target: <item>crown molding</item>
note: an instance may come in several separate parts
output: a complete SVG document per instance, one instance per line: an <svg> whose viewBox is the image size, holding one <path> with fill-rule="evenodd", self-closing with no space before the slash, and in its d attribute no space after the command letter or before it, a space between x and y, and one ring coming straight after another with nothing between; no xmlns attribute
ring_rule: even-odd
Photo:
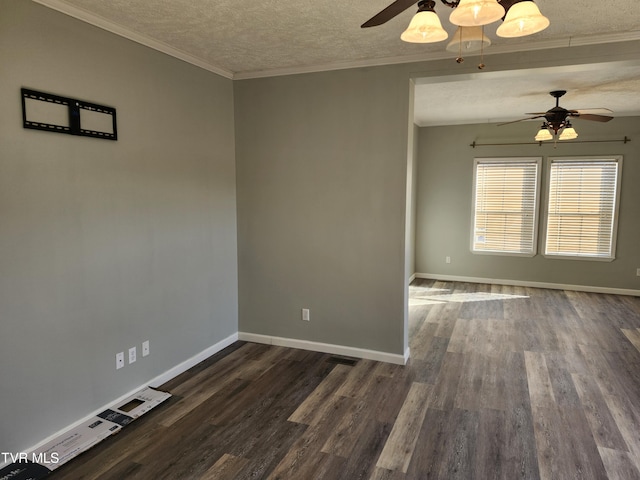
<svg viewBox="0 0 640 480"><path fill-rule="evenodd" d="M31 0L37 3L117 35L173 57L208 71L229 79L233 79L233 72L227 70L213 65L202 59L197 57L140 33L136 32L83 9L70 5L61 0Z"/></svg>
<svg viewBox="0 0 640 480"><path fill-rule="evenodd" d="M97 27L181 60L203 69L232 80L241 80L321 72L358 68L422 62L449 59L453 58L451 52L441 51L414 55L332 62L317 65L299 66L240 72L234 72L220 67L140 33L134 31L83 9L71 5L62 0L31 0L37 3L70 16ZM559 48L565 48L589 45L635 41L640 40L640 30L627 32L613 33L601 35L578 36L552 40L545 40L537 42L528 42L510 45L491 46L485 54L490 55Z"/></svg>

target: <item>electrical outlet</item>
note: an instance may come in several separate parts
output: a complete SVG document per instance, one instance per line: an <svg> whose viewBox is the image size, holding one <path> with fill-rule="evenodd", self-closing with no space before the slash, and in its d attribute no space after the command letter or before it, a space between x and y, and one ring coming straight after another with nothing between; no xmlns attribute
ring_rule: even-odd
<svg viewBox="0 0 640 480"><path fill-rule="evenodd" d="M638 268L636 272L636 275L639 276L640 276L640 268Z"/></svg>
<svg viewBox="0 0 640 480"><path fill-rule="evenodd" d="M116 354L116 369L120 369L124 367L124 352L120 352Z"/></svg>
<svg viewBox="0 0 640 480"><path fill-rule="evenodd" d="M129 364L131 364L135 362L136 360L136 346L132 347L128 350L129 356Z"/></svg>
<svg viewBox="0 0 640 480"><path fill-rule="evenodd" d="M144 357L149 355L150 351L150 344L148 340L142 343L142 356Z"/></svg>
<svg viewBox="0 0 640 480"><path fill-rule="evenodd" d="M445 261L448 264L452 263L451 262L451 258L450 256L446 256Z"/></svg>
<svg viewBox="0 0 640 480"><path fill-rule="evenodd" d="M302 312L302 320L305 321L310 321L310 310L308 309L304 309L303 307Z"/></svg>

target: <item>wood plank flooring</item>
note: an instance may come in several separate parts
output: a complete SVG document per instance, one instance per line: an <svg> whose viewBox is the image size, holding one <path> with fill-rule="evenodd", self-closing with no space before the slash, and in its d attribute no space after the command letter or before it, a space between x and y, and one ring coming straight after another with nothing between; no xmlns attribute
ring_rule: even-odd
<svg viewBox="0 0 640 480"><path fill-rule="evenodd" d="M418 280L410 288L410 326L411 360L406 367L363 360L354 361L325 354L242 342L238 342L161 387L175 395L170 401L53 473L51 480L108 479L301 479L389 480L428 479L521 479L640 480L640 298L518 287Z"/></svg>

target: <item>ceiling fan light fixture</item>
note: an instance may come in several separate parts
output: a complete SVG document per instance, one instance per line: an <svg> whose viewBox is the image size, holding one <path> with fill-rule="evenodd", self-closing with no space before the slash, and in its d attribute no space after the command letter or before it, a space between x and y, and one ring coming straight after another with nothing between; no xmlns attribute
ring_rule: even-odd
<svg viewBox="0 0 640 480"><path fill-rule="evenodd" d="M505 10L503 6L499 4L497 0L460 0L459 4L453 11L450 16L450 22L455 25L460 26L480 26L489 24L502 18L505 14Z"/></svg>
<svg viewBox="0 0 640 480"><path fill-rule="evenodd" d="M547 123L543 123L540 129L536 135L535 140L539 142L553 139L553 135L550 132Z"/></svg>
<svg viewBox="0 0 640 480"><path fill-rule="evenodd" d="M450 42L449 42L445 50L456 53L458 53L461 49L462 53L476 52L491 45L490 39L485 35L481 26L475 26L471 27L458 27Z"/></svg>
<svg viewBox="0 0 640 480"><path fill-rule="evenodd" d="M543 30L549 26L550 22L548 18L542 15L536 4L531 0L522 0L510 7L503 22L498 28L496 32L497 35L504 38L512 38L525 36L537 33Z"/></svg>
<svg viewBox="0 0 640 480"><path fill-rule="evenodd" d="M567 122L566 126L563 130L559 137L559 140L570 140L574 139L578 137L578 135L574 128L572 126L570 122Z"/></svg>
<svg viewBox="0 0 640 480"><path fill-rule="evenodd" d="M448 39L448 33L444 30L436 13L431 9L429 10L420 10L415 14L406 30L401 35L401 40L411 43L433 43L442 41Z"/></svg>

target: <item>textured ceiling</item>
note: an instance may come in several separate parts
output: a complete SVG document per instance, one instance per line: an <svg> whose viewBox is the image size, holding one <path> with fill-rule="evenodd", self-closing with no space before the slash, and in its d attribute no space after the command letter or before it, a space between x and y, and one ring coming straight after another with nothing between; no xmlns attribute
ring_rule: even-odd
<svg viewBox="0 0 640 480"><path fill-rule="evenodd" d="M398 38L417 9L410 8L384 25L361 30L360 25L389 4L392 0L321 0L264 0L260 2L242 0L35 0L55 8L73 7L191 55L211 65L235 75L268 71L390 59L443 57L446 42L434 44L407 44ZM501 39L495 36L496 23L487 27L486 32L493 42L492 50L507 49L511 50L528 49L545 45L569 45L571 41L600 43L600 38L634 32L635 38L640 38L640 0L595 1L591 0L536 0L540 9L551 21L550 27L533 36L516 39ZM452 34L455 30L448 20L451 9L437 0L436 8L444 27Z"/></svg>
<svg viewBox="0 0 640 480"><path fill-rule="evenodd" d="M399 38L416 9L410 8L384 25L361 30L361 24L387 6L393 0L321 0L265 0L261 2L236 0L33 0L40 3L231 78L237 79L329 69L456 57L445 50L447 41L435 44L407 44ZM520 117L525 111L550 109L553 99L545 93L556 88L569 90L564 103L570 108L606 107L625 115L640 115L640 72L637 65L605 66L578 76L569 69L539 69L510 77L508 91L496 88L496 82L491 82L492 75L511 75L511 73L483 72L473 78L473 89L451 88L450 82L469 82L469 77L447 78L448 88L442 88L432 95L439 79L429 79L430 85L419 84L416 91L416 123L426 125L498 121ZM551 21L549 28L535 35L517 39L501 39L495 35L496 23L484 30L493 42L486 54L640 39L640 0L595 1L591 0L535 0L540 9ZM446 30L452 35L456 28L447 21L451 9L436 0L436 9ZM500 113L493 113L497 97L501 103Z"/></svg>

